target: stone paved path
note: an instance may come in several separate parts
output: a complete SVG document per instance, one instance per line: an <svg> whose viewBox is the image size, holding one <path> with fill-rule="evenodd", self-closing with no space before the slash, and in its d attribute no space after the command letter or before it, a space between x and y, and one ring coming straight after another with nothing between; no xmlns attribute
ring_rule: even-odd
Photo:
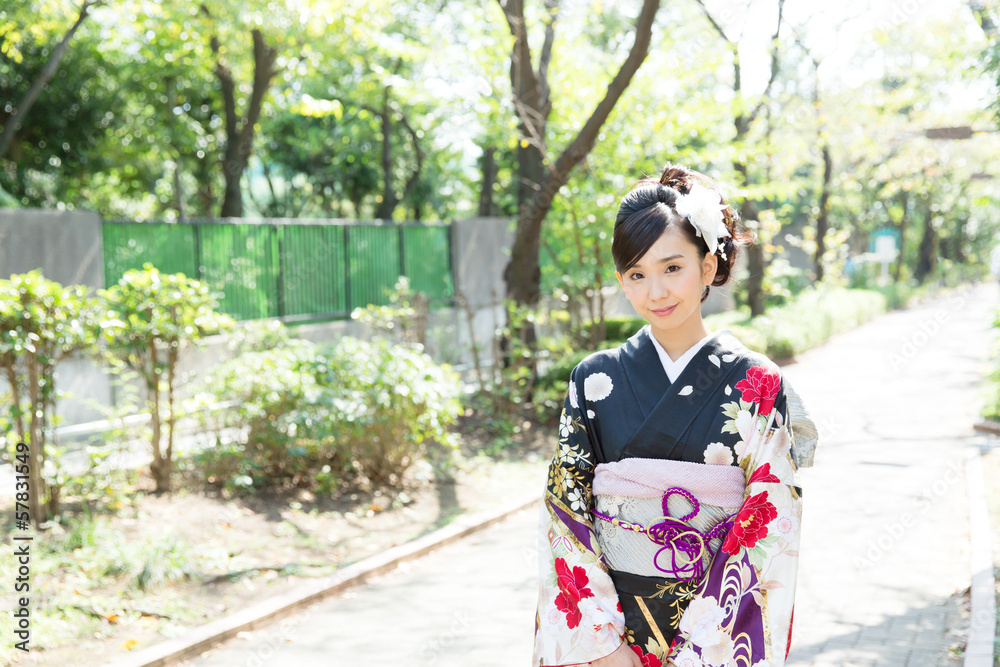
<svg viewBox="0 0 1000 667"><path fill-rule="evenodd" d="M799 585L790 665L869 665L908 666L957 664L952 649L966 625L957 594L969 585L967 504L963 465L965 447L981 438L970 429L984 397L980 383L993 340L990 324L998 302L998 287L990 282L905 311L892 313L834 338L781 369L807 403L821 429L822 443L814 468L801 471L805 502ZM191 667L285 665L294 667L460 665L511 667L529 662L536 580L534 551L536 511L525 511L482 533L445 548L339 598L328 600L279 624L229 642L188 663Z"/></svg>

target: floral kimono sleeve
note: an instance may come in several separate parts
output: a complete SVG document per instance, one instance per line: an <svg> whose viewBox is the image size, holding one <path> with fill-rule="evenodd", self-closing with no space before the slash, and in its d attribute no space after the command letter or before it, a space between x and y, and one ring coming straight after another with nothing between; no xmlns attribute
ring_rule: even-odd
<svg viewBox="0 0 1000 667"><path fill-rule="evenodd" d="M539 535L539 595L536 619L533 665L573 665L584 664L611 654L621 645L624 631L624 618L613 583L603 562L592 523L592 482L596 463L592 429L585 415L586 406L580 399L577 372L574 368L559 425L559 443L551 464L540 514Z"/></svg>

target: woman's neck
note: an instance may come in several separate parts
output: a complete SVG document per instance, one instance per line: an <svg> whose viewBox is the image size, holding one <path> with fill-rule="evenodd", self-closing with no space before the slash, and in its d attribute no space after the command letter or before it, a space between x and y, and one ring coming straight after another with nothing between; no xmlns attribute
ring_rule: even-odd
<svg viewBox="0 0 1000 667"><path fill-rule="evenodd" d="M651 332L672 361L676 361L689 349L711 333L705 325L700 316L694 322L667 330L663 330L651 327Z"/></svg>

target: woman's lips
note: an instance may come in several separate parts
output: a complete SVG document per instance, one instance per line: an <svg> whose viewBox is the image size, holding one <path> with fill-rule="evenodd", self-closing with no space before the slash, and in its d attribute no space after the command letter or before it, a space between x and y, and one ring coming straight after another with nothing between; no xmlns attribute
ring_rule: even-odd
<svg viewBox="0 0 1000 667"><path fill-rule="evenodd" d="M659 316L663 316L668 315L676 308L676 304L668 308L663 309L659 310L652 310L653 313Z"/></svg>

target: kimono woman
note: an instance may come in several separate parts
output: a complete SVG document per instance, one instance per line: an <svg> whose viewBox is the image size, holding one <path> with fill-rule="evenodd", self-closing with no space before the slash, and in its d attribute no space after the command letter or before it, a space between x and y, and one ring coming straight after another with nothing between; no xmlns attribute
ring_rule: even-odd
<svg viewBox="0 0 1000 667"><path fill-rule="evenodd" d="M751 239L736 228L737 216L710 179L685 168L668 164L659 180L643 179L623 198L614 227L612 253L625 296L648 323L619 348L591 354L572 370L559 428L559 444L549 470L539 533L540 588L536 619L533 665L594 665L600 667L718 666L777 667L786 660L790 637L798 555L801 491L796 484L792 418L814 444L813 425L772 360L747 349L729 330L708 331L700 311L710 287L727 283L740 245Z"/></svg>

